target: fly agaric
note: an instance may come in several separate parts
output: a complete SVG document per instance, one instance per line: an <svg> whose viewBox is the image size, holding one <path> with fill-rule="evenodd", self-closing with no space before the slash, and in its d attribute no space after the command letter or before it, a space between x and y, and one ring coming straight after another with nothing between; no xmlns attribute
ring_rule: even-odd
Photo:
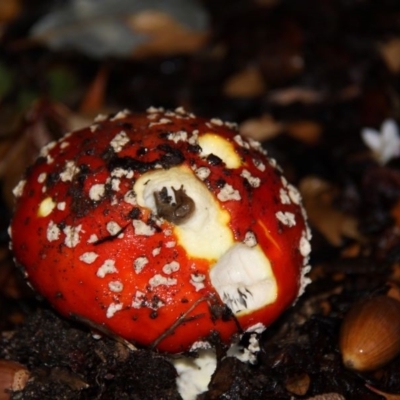
<svg viewBox="0 0 400 400"><path fill-rule="evenodd" d="M76 317L107 330L136 344L171 353L185 351L216 332L224 343L229 343L236 333L262 329L269 324L301 294L308 280L309 233L299 193L282 175L274 160L267 157L260 144L240 136L235 125L216 119L200 119L178 107L174 112L151 108L145 113L136 115L125 110L111 117L99 116L90 127L70 133L43 148L39 157L15 189L16 207L10 230L16 262L23 268L30 283L63 315Z"/></svg>

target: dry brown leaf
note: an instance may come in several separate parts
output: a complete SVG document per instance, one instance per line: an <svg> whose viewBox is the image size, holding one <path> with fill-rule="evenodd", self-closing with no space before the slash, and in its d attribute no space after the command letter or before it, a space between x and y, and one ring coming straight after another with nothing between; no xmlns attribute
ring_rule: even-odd
<svg viewBox="0 0 400 400"><path fill-rule="evenodd" d="M142 58L154 55L169 55L177 53L191 53L201 48L206 42L210 33L206 31L198 31L192 30L184 26L165 13L154 10L145 10L129 17L127 20L128 25L135 31L148 36L149 40L135 49L132 55L137 58Z"/></svg>
<svg viewBox="0 0 400 400"><path fill-rule="evenodd" d="M99 70L94 78L91 83L81 103L79 111L85 114L97 113L104 108L105 100L105 94L108 78L108 69L103 65Z"/></svg>
<svg viewBox="0 0 400 400"><path fill-rule="evenodd" d="M338 393L327 393L323 394L310 397L305 400L346 400L345 397Z"/></svg>
<svg viewBox="0 0 400 400"><path fill-rule="evenodd" d="M245 121L240 125L240 133L245 136L259 141L263 141L274 137L281 133L284 129L284 124L275 120L271 115L263 115L263 116Z"/></svg>
<svg viewBox="0 0 400 400"><path fill-rule="evenodd" d="M299 140L308 144L316 144L319 140L321 138L322 128L321 124L317 123L318 122L303 120L305 121L298 121L290 123L286 125L286 129L289 135Z"/></svg>
<svg viewBox="0 0 400 400"><path fill-rule="evenodd" d="M290 392L296 395L301 396L305 395L309 388L311 380L309 375L305 373L298 375L292 377L287 380L285 384L285 388Z"/></svg>
<svg viewBox="0 0 400 400"><path fill-rule="evenodd" d="M306 88L298 87L292 87L288 88L276 90L270 93L268 97L269 101L276 104L284 106L294 103L299 102L297 103L311 104L318 103L324 100L324 96L319 92L315 90Z"/></svg>
<svg viewBox="0 0 400 400"><path fill-rule="evenodd" d="M13 20L21 11L21 1L19 0L4 0L0 1L0 22L7 22Z"/></svg>
<svg viewBox="0 0 400 400"><path fill-rule="evenodd" d="M378 45L378 48L382 57L387 65L388 69L394 73L400 72L400 38L397 37L390 40L385 43Z"/></svg>
<svg viewBox="0 0 400 400"><path fill-rule="evenodd" d="M266 89L265 81L258 67L250 66L228 78L224 86L223 90L225 95L229 97L254 97L259 96L265 93Z"/></svg>
<svg viewBox="0 0 400 400"><path fill-rule="evenodd" d="M337 190L332 184L317 177L310 176L303 179L299 185L299 189L303 197L303 201L311 224L334 246L340 246L342 242L342 237L344 236L356 239L360 239L360 235L357 229L357 220L353 217L333 207L332 203Z"/></svg>

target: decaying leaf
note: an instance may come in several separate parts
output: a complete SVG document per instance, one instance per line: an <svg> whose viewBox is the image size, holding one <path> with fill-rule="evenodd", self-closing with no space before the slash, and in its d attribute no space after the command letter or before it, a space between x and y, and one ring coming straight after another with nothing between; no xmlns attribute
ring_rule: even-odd
<svg viewBox="0 0 400 400"><path fill-rule="evenodd" d="M289 392L299 396L304 396L307 392L310 386L311 381L310 377L307 373L303 373L289 378L286 382L285 385L286 388Z"/></svg>
<svg viewBox="0 0 400 400"><path fill-rule="evenodd" d="M327 393L319 395L307 398L307 400L345 400L345 397L338 393Z"/></svg>
<svg viewBox="0 0 400 400"><path fill-rule="evenodd" d="M356 239L360 239L360 235L357 228L357 219L333 207L333 201L337 190L332 184L317 177L310 176L303 179L299 185L299 189L303 197L304 205L308 214L310 223L334 246L341 246L343 236Z"/></svg>
<svg viewBox="0 0 400 400"><path fill-rule="evenodd" d="M260 117L247 120L243 122L240 126L240 131L242 135L249 137L256 140L262 141L270 139L278 135L283 132L285 126L282 122L276 121L271 115L265 114Z"/></svg>
<svg viewBox="0 0 400 400"><path fill-rule="evenodd" d="M153 51L184 52L191 51L203 44L208 25L208 15L198 2L194 0L134 0L73 0L65 3L46 15L34 25L31 31L31 39L45 44L55 50L74 49L94 57L100 58L108 56L128 57L133 54L148 55ZM150 46L146 51L142 50L146 45Z"/></svg>
<svg viewBox="0 0 400 400"><path fill-rule="evenodd" d="M317 143L321 137L322 131L322 125L314 121L306 120L297 121L286 124L286 129L289 135L301 141L311 145Z"/></svg>
<svg viewBox="0 0 400 400"><path fill-rule="evenodd" d="M366 384L366 387L373 392L379 395L384 397L387 400L400 400L400 394L394 394L386 393L380 390L379 390L368 384Z"/></svg>
<svg viewBox="0 0 400 400"><path fill-rule="evenodd" d="M265 82L258 67L250 66L239 72L229 77L226 82L223 89L224 93L229 97L254 97L262 95L265 92L266 88Z"/></svg>
<svg viewBox="0 0 400 400"><path fill-rule="evenodd" d="M400 38L397 37L379 45L378 46L379 51L388 68L394 73L400 73Z"/></svg>

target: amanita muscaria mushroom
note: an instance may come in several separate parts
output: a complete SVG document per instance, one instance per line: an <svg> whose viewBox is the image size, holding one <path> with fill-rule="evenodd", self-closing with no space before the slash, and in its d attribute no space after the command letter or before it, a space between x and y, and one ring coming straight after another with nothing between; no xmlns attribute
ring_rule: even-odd
<svg viewBox="0 0 400 400"><path fill-rule="evenodd" d="M16 262L23 267L30 282L62 315L75 317L106 329L136 344L170 352L182 352L216 332L223 342L229 343L235 333L262 329L269 324L299 296L308 280L305 276L310 248L308 231L299 193L283 176L273 160L268 158L259 143L241 137L233 124L198 118L180 108L173 112L151 108L144 115L122 111L112 117L99 116L90 127L67 134L61 139L46 146L15 190L16 207L10 230Z"/></svg>

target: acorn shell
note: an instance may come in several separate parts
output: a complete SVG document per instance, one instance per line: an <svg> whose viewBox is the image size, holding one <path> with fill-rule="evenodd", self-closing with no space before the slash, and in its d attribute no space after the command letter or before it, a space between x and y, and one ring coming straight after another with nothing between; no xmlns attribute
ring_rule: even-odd
<svg viewBox="0 0 400 400"><path fill-rule="evenodd" d="M343 319L340 335L340 348L344 365L348 368L360 371L370 371L378 369L396 357L400 352L400 302L392 298L382 295L370 299L355 305Z"/></svg>

